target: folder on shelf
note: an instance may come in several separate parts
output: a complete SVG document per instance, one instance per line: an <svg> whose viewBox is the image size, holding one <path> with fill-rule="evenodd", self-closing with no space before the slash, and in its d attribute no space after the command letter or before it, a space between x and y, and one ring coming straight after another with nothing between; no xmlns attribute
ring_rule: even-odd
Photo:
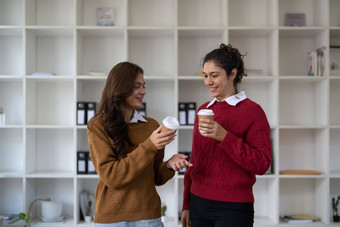
<svg viewBox="0 0 340 227"><path fill-rule="evenodd" d="M187 125L193 125L195 120L196 114L196 103L194 102L189 102L191 103L187 103Z"/></svg>
<svg viewBox="0 0 340 227"><path fill-rule="evenodd" d="M87 173L90 174L96 174L96 171L94 167L93 163L91 159L90 154L91 153L87 152Z"/></svg>
<svg viewBox="0 0 340 227"><path fill-rule="evenodd" d="M87 118L86 120L87 124L95 114L96 112L96 102L87 102L86 105L86 113L87 111L86 118Z"/></svg>
<svg viewBox="0 0 340 227"><path fill-rule="evenodd" d="M141 115L146 116L146 104L144 101L138 111Z"/></svg>
<svg viewBox="0 0 340 227"><path fill-rule="evenodd" d="M87 166L88 166L87 159L88 152L82 151L78 151L77 154L77 174L87 174L88 169Z"/></svg>
<svg viewBox="0 0 340 227"><path fill-rule="evenodd" d="M179 121L180 125L186 125L187 123L187 118L186 103L179 103Z"/></svg>
<svg viewBox="0 0 340 227"><path fill-rule="evenodd" d="M77 125L86 125L86 103L84 102L77 102Z"/></svg>

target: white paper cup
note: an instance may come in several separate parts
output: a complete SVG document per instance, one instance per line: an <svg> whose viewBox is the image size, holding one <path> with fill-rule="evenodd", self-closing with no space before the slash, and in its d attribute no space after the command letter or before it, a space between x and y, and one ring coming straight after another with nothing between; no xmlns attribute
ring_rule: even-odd
<svg viewBox="0 0 340 227"><path fill-rule="evenodd" d="M168 131L170 130L175 131L179 129L180 125L178 121L175 117L171 117L169 116L165 118L162 123L163 123L163 125L161 129L161 132Z"/></svg>
<svg viewBox="0 0 340 227"><path fill-rule="evenodd" d="M214 112L210 109L201 109L197 114L199 119L204 118L210 119L213 120L214 114ZM207 133L204 131L200 130L200 133Z"/></svg>
<svg viewBox="0 0 340 227"><path fill-rule="evenodd" d="M42 217L46 219L56 219L62 216L62 204L61 202L49 201L42 201L41 203L41 207Z"/></svg>

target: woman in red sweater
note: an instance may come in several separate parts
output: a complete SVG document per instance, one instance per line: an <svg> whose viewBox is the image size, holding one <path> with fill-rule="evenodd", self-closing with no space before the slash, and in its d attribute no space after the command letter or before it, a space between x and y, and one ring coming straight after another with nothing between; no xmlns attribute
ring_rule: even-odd
<svg viewBox="0 0 340 227"><path fill-rule="evenodd" d="M188 168L184 178L184 193L182 213L182 226L205 227L211 226L218 227L244 227L253 226L254 218L254 210L253 206L254 200L252 188L256 180L255 174L261 175L267 172L271 162L270 128L265 114L260 105L247 98L244 91L238 93L237 86L245 75L243 59L244 55L240 54L238 50L230 45L221 44L219 48L213 50L206 55L203 61L204 82L214 100L201 105L198 110L205 109L211 109L214 113L214 120L196 118L194 126L192 151L190 161L194 165Z"/></svg>

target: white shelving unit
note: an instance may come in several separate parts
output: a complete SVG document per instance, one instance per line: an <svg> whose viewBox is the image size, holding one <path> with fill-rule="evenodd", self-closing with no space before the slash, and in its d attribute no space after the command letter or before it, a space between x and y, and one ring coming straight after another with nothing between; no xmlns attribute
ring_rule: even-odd
<svg viewBox="0 0 340 227"><path fill-rule="evenodd" d="M258 177L254 188L255 198L255 226L289 226L279 222L279 214L310 214L320 217L322 221L312 226L340 226L332 222L331 197L340 195L340 69L330 68L331 62L340 62L340 45L340 1L334 0L103 0L0 0L0 104L7 116L6 125L0 126L0 213L17 213L27 210L31 201L38 197L50 197L63 202L66 221L62 226L92 226L80 220L79 193L85 189L94 193L98 179L97 175L76 175L76 151L88 149L86 126L76 126L76 102L81 101L99 101L106 77L89 76L90 71L108 72L116 63L127 60L137 63L145 70L147 114L160 122L166 115L178 116L178 102L196 102L198 106L211 99L202 79L194 75L202 70L201 63L205 54L223 42L230 43L245 53L245 68L263 70L263 76L253 75L245 78L239 90L245 90L248 96L260 104L266 112L271 127L274 173ZM183 175L176 175L172 180L158 189L162 201L168 206L167 213L171 220L165 226L178 226L183 192ZM326 75L322 77L307 77L307 52L322 46L326 46ZM166 148L166 159L180 151L191 151L193 126L182 126L175 141ZM115 27L96 27L96 10L100 7L112 7L114 11ZM285 13L306 13L306 27L285 27ZM283 175L279 172L286 169L308 169L322 171L322 175ZM32 76L32 73L41 71L54 72L56 76L46 77ZM40 216L39 203L33 211L34 216ZM38 219L34 219L33 226L39 226ZM20 226L19 222L9 226Z"/></svg>

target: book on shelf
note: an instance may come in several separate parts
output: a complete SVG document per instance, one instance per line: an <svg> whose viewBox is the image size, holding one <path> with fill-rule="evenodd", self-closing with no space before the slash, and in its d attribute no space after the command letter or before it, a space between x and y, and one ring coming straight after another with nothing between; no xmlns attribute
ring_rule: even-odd
<svg viewBox="0 0 340 227"><path fill-rule="evenodd" d="M287 223L305 223L316 222L320 221L320 218L312 215L308 215L305 214L301 215L280 215L280 221Z"/></svg>
<svg viewBox="0 0 340 227"><path fill-rule="evenodd" d="M317 50L310 51L307 53L308 65L308 76L315 76L319 77L321 76L325 76L326 72L326 66L325 68L326 62L326 47L324 46L321 47L316 49Z"/></svg>

